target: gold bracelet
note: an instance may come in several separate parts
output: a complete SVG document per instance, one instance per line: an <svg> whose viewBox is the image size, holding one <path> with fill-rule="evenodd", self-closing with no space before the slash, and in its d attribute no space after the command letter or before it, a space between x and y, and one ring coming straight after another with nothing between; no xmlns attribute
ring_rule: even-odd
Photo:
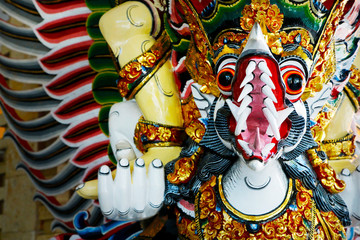
<svg viewBox="0 0 360 240"><path fill-rule="evenodd" d="M162 124L145 120L143 117L141 117L135 129L134 141L138 149L142 152L146 152L147 149L151 147L162 147L177 146L181 146L186 137L186 132L185 134L184 128Z"/></svg>
<svg viewBox="0 0 360 240"><path fill-rule="evenodd" d="M310 149L306 151L309 161L313 167L314 170L321 184L328 192L333 193L337 193L342 192L345 188L345 182L337 177L335 170L331 167L327 161L322 161L322 160L318 155L318 151L314 149Z"/></svg>
<svg viewBox="0 0 360 240"><path fill-rule="evenodd" d="M139 56L122 67L119 73L120 78L117 84L120 95L128 99L133 98L138 91L146 84L157 71L166 61L170 55L171 51L171 43L169 37L164 30L162 35L158 38L154 44L150 49Z"/></svg>

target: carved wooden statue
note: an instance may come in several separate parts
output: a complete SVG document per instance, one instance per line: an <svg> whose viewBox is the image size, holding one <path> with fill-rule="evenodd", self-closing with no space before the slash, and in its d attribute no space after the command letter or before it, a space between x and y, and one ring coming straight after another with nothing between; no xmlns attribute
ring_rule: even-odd
<svg viewBox="0 0 360 240"><path fill-rule="evenodd" d="M360 220L360 170L356 154L356 113L359 108L360 72L352 67L359 40L359 1L311 0L189 0L149 1L127 1L115 7L103 15L100 21L100 29L112 52L119 71L118 90L127 101L115 104L110 109L109 124L111 148L117 162L117 170L112 172L108 166L101 167L96 181L89 181L77 191L83 197L98 196L102 212L109 220L138 221L156 216L162 207L175 214L179 239L347 239L346 228L354 230ZM150 224L143 234L153 238L159 231Z"/></svg>

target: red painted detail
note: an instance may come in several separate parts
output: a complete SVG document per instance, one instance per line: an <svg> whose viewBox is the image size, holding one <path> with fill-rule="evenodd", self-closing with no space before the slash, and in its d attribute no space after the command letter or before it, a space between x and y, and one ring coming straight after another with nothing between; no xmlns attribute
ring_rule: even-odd
<svg viewBox="0 0 360 240"><path fill-rule="evenodd" d="M325 1L321 1L324 6L329 10L331 9L336 2L335 0L327 0Z"/></svg>
<svg viewBox="0 0 360 240"><path fill-rule="evenodd" d="M85 0L71 0L73 1L68 1L60 2L60 1L57 3L52 2L48 4L38 1L33 1L34 4L44 12L48 14L53 14L62 12L73 9L82 7L86 7Z"/></svg>
<svg viewBox="0 0 360 240"><path fill-rule="evenodd" d="M202 14L201 13L206 7L210 5L211 2L213 2L213 0L200 0L202 1L195 0L191 0L191 3L195 9L198 14Z"/></svg>
<svg viewBox="0 0 360 240"><path fill-rule="evenodd" d="M262 109L265 108L264 99L268 97L262 92L262 88L267 84L260 80L260 77L263 72L257 66L253 72L254 77L250 84L254 87L250 94L252 101L249 105L251 112L246 121L247 129L242 131L238 137L237 135L237 140L242 140L248 143L250 148L254 153L250 156L247 154L237 141L237 148L242 152L244 157L246 160L259 159L266 162L273 153L275 153L278 141L272 136L268 136L266 132L269 126L269 123ZM233 92L233 103L238 106L240 106L243 100L238 102L237 100L242 92L244 87L240 87L242 82L246 75L246 69L251 61L255 61L257 65L260 61L265 61L272 74L271 79L275 87L275 90L271 90L278 101L273 103L277 111L284 110L286 106L284 101L285 97L285 90L282 81L278 64L273 58L263 55L259 55L255 56L249 56L239 60L237 63L236 69L237 69L232 88ZM275 145L267 156L261 156L261 151L263 147L271 142L276 144ZM288 122L284 121L280 128L280 136L283 137L290 128ZM234 120L230 120L230 130L234 131Z"/></svg>
<svg viewBox="0 0 360 240"><path fill-rule="evenodd" d="M77 166L82 167L86 167L93 162L98 159L102 157L104 157L108 155L107 149L109 142L109 140L104 140L106 141L96 142L94 143L89 146L86 147L77 152L71 160L72 163Z"/></svg>
<svg viewBox="0 0 360 240"><path fill-rule="evenodd" d="M66 94L70 93L88 84L92 83L96 75L96 72L92 70L92 68L88 65L80 68L77 68L74 70L58 77L53 80L48 84L46 85L46 89L52 94L58 96L62 96Z"/></svg>
<svg viewBox="0 0 360 240"><path fill-rule="evenodd" d="M70 101L69 101L64 104L58 105L60 106L56 109L54 113L58 118L63 119L69 119L74 117L85 113L96 109L100 109L101 105L96 102L93 97L92 92L86 92L86 93L79 96L78 96Z"/></svg>
<svg viewBox="0 0 360 240"><path fill-rule="evenodd" d="M99 127L98 124L98 118L96 117L84 121L72 127L68 130L66 132L63 137L64 139L70 143L74 143L73 144L81 142L91 138L102 134L102 132Z"/></svg>
<svg viewBox="0 0 360 240"><path fill-rule="evenodd" d="M49 52L51 53L41 58L40 61L42 63L43 67L51 71L59 70L80 61L88 60L88 57L87 52L89 48L93 42L92 40L88 40L67 46L55 51Z"/></svg>
<svg viewBox="0 0 360 240"><path fill-rule="evenodd" d="M43 40L49 43L56 44L61 42L65 40L77 37L86 36L88 35L86 27L86 21L90 13L85 13L87 14L83 14L71 16L54 20L49 22L45 22L45 23L36 28L36 31Z"/></svg>

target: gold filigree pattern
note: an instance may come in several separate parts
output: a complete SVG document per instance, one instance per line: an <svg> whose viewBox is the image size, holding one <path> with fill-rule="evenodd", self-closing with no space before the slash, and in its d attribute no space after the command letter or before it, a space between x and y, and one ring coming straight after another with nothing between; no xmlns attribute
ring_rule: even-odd
<svg viewBox="0 0 360 240"><path fill-rule="evenodd" d="M354 66L352 66L351 69L351 73L350 78L348 83L344 88L344 92L346 93L354 107L356 111L358 111L360 107L360 71Z"/></svg>
<svg viewBox="0 0 360 240"><path fill-rule="evenodd" d="M220 92L217 86L215 77L211 65L209 61L205 55L199 53L196 49L195 44L191 43L187 53L187 57L185 61L188 70L195 82L203 86L200 90L204 93L210 93L216 96L220 96Z"/></svg>
<svg viewBox="0 0 360 240"><path fill-rule="evenodd" d="M313 168L317 175L317 177L320 181L323 187L328 191L334 194L334 193L338 193L344 190L346 186L344 181L338 178L336 173L334 169L327 163L329 162L323 162L318 155L315 149L309 149L311 150L307 150L307 155L309 160L313 167Z"/></svg>
<svg viewBox="0 0 360 240"><path fill-rule="evenodd" d="M180 146L185 138L185 133L183 128L166 125L153 122L147 121L142 117L141 117L135 129L134 137L134 141L137 147L140 151L145 152L149 147L158 146Z"/></svg>
<svg viewBox="0 0 360 240"><path fill-rule="evenodd" d="M203 152L203 149L199 148L191 157L183 157L176 161L173 172L167 175L167 178L171 184L183 184L188 182L194 175L196 171L196 166L198 165L198 161L200 157Z"/></svg>
<svg viewBox="0 0 360 240"><path fill-rule="evenodd" d="M290 53L283 53L283 45L288 44L295 43L306 49L312 54L314 48L311 40L309 32L305 29L291 30L293 31L287 32L283 31L279 32L282 26L284 16L280 12L279 8L275 5L270 5L270 1L266 0L253 0L250 5L245 6L242 12L243 15L240 19L240 25L244 31L249 32L256 20L260 23L268 45L272 52L277 55L284 54L281 56L286 56ZM213 48L216 51L225 45L225 42L231 42L238 43L241 47L236 50L241 52L247 41L247 35L243 33L236 33L231 31L229 32L225 32L220 35L214 43ZM291 53L308 59L307 55L303 51L299 52L299 51ZM297 36L300 36L300 42L295 41ZM308 63L310 68L312 62ZM217 56L215 60L218 58L221 56ZM267 32L269 28L270 32Z"/></svg>
<svg viewBox="0 0 360 240"><path fill-rule="evenodd" d="M180 212L176 209L175 210L175 214L177 219L176 223L177 223L178 234L179 234L180 239L188 239L195 240L200 239L196 233L195 232L196 228L196 224L195 221L182 217Z"/></svg>
<svg viewBox="0 0 360 240"><path fill-rule="evenodd" d="M182 99L181 102L183 116L184 124L185 127L190 125L193 121L201 117L200 111L199 111L192 95L185 99Z"/></svg>
<svg viewBox="0 0 360 240"><path fill-rule="evenodd" d="M354 66L352 66L351 69L351 75L349 81L355 88L356 86L356 89L360 90L360 70Z"/></svg>
<svg viewBox="0 0 360 240"><path fill-rule="evenodd" d="M209 181L202 185L200 189L201 195L200 201L199 203L200 215L200 219L204 219L208 217L210 213L210 212L215 210L216 206L215 194L214 187L216 184L216 178L217 177L213 176L210 181Z"/></svg>
<svg viewBox="0 0 360 240"><path fill-rule="evenodd" d="M333 212L321 212L321 216L325 223L326 223L328 234L329 235L328 239L346 239L343 225L341 223Z"/></svg>
<svg viewBox="0 0 360 240"><path fill-rule="evenodd" d="M224 46L227 41L235 43L241 43L242 41L242 47L247 42L246 41L248 34L232 32L224 32L218 37L216 42L213 44L213 48L215 51L219 49ZM245 42L243 42L244 40Z"/></svg>
<svg viewBox="0 0 360 240"><path fill-rule="evenodd" d="M208 182L201 186L200 190L199 211L200 211L199 224L196 228L189 228L194 229L200 227L202 233L197 236L203 235L203 239L244 239L248 240L257 239L285 239L306 240L313 229L313 239L326 239L326 235L331 235L333 239L345 239L344 234L344 230L339 219L332 212L324 213L318 211L312 197L312 191L305 189L302 185L299 180L295 180L296 192L296 203L279 217L271 221L260 224L260 230L255 233L251 233L247 230L246 225L232 218L230 214L223 209L217 208L214 187L216 183L216 178L212 177ZM196 224L196 220L186 220L178 214L178 225L182 229L187 228ZM189 233L181 231L185 236L190 239ZM193 239L199 239L198 237Z"/></svg>
<svg viewBox="0 0 360 240"><path fill-rule="evenodd" d="M315 125L311 127L311 131L315 141L320 144L324 139L325 137L325 130L335 115L337 110L341 103L341 95L336 101L331 103L327 102L324 105L321 110L317 115L314 120L316 123Z"/></svg>
<svg viewBox="0 0 360 240"><path fill-rule="evenodd" d="M332 44L332 39L336 28L338 25L343 13L347 1L341 1L331 13L328 19L321 38L314 50L313 55L318 52L319 56L317 62L316 62L311 76L308 81L306 88L303 95L302 94L302 99L305 100L309 97L314 96L315 93L321 91L324 84L330 81L332 75L334 74L336 65L335 52L335 47L333 42Z"/></svg>
<svg viewBox="0 0 360 240"><path fill-rule="evenodd" d="M311 53L313 53L313 49L314 49L313 45L311 44L311 40L310 35L308 31L304 29L300 29L298 30L294 30L289 33L288 34L282 31L280 35L282 44L294 43L297 36L301 36L301 39L299 43L300 46L306 49Z"/></svg>
<svg viewBox="0 0 360 240"><path fill-rule="evenodd" d="M256 21L264 23L269 30L274 33L279 31L283 23L284 15L280 13L280 10L275 4L271 5L269 0L252 0L250 5L245 6L242 12L242 16L240 19L240 25L245 31L250 32L253 26Z"/></svg>
<svg viewBox="0 0 360 240"><path fill-rule="evenodd" d="M117 85L120 95L129 99L133 97L137 92L153 75L165 62L169 56L170 52L170 39L168 35L164 32L149 50L144 53L128 63L119 71L120 78Z"/></svg>
<svg viewBox="0 0 360 240"><path fill-rule="evenodd" d="M198 120L194 120L190 125L186 127L185 131L190 138L197 143L201 143L200 142L205 134L206 130L205 126Z"/></svg>
<svg viewBox="0 0 360 240"><path fill-rule="evenodd" d="M321 148L327 155L329 159L329 160L340 159L347 159L352 158L352 157L355 153L355 145L354 140L355 142L355 137L352 133L342 138L333 140L327 140L322 142L321 144Z"/></svg>
<svg viewBox="0 0 360 240"><path fill-rule="evenodd" d="M219 96L220 92L217 86L216 81L211 64L207 58L213 56L213 50L201 23L201 22L196 12L188 1L189 0L180 0L179 3L181 4L183 11L191 32L192 40L188 49L185 64L192 78L196 82L203 86L200 90L205 93L210 93L216 96Z"/></svg>

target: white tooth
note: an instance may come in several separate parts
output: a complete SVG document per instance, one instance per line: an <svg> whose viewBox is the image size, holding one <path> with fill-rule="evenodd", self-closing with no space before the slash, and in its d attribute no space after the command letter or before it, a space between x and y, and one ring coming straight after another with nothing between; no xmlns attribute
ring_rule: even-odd
<svg viewBox="0 0 360 240"><path fill-rule="evenodd" d="M264 74L261 74L260 79L262 81L266 84L272 89L274 90L275 89L275 85L274 84L270 78L269 75L266 74L266 73L262 73Z"/></svg>
<svg viewBox="0 0 360 240"><path fill-rule="evenodd" d="M269 137L273 137L274 135L271 129L270 125L269 125L266 131L266 133Z"/></svg>
<svg viewBox="0 0 360 240"><path fill-rule="evenodd" d="M276 139L276 140L280 140L280 133L278 128L276 119L274 117L271 113L270 110L265 107L264 109L263 107L263 112L269 123L272 131Z"/></svg>
<svg viewBox="0 0 360 240"><path fill-rule="evenodd" d="M249 95L245 96L245 97L241 103L239 109L238 107L238 112L239 114L243 112L248 105L252 102L252 97L251 97ZM237 120L237 117L236 118Z"/></svg>
<svg viewBox="0 0 360 240"><path fill-rule="evenodd" d="M254 61L250 61L245 71L246 73L246 75L249 75L255 70L256 66L256 62Z"/></svg>
<svg viewBox="0 0 360 240"><path fill-rule="evenodd" d="M266 98L264 101L265 106L267 107L276 119L277 119L278 116L277 111L272 100L270 98Z"/></svg>
<svg viewBox="0 0 360 240"><path fill-rule="evenodd" d="M278 111L277 114L278 114L277 121L277 125L280 126L283 122L289 115L294 109L295 108L290 108L292 107L288 108L287 108L283 110Z"/></svg>
<svg viewBox="0 0 360 240"><path fill-rule="evenodd" d="M264 157L266 157L269 153L271 149L275 146L275 143L267 143L269 144L265 145L261 152L261 155Z"/></svg>
<svg viewBox="0 0 360 240"><path fill-rule="evenodd" d="M227 103L235 119L237 119L239 114L239 107L234 104L230 99L226 99L226 103Z"/></svg>
<svg viewBox="0 0 360 240"><path fill-rule="evenodd" d="M246 75L242 82L240 86L240 88L244 87L245 85L254 79L254 75L251 73L248 75Z"/></svg>
<svg viewBox="0 0 360 240"><path fill-rule="evenodd" d="M253 155L253 151L249 148L248 143L242 140L238 140L238 142L239 144L248 155L251 156Z"/></svg>
<svg viewBox="0 0 360 240"><path fill-rule="evenodd" d="M226 102L228 105L232 114L237 121L240 117L240 116L246 109L252 101L252 99L251 97L247 95L243 100L240 105L240 107L239 107L233 103L230 99L226 99Z"/></svg>
<svg viewBox="0 0 360 240"><path fill-rule="evenodd" d="M237 121L237 125L235 131L235 136L239 136L240 135L241 131L247 129L247 126L246 121L251 112L251 108L247 107L245 109L240 115Z"/></svg>
<svg viewBox="0 0 360 240"><path fill-rule="evenodd" d="M259 69L263 72L267 74L267 75L271 77L272 75L272 74L266 63L267 62L261 61L258 65Z"/></svg>
<svg viewBox="0 0 360 240"><path fill-rule="evenodd" d="M253 88L251 84L246 84L243 89L240 95L241 96L239 96L237 101L239 102L253 90Z"/></svg>
<svg viewBox="0 0 360 240"><path fill-rule="evenodd" d="M262 88L262 92L274 102L277 103L277 100L271 89L268 85L264 85Z"/></svg>

